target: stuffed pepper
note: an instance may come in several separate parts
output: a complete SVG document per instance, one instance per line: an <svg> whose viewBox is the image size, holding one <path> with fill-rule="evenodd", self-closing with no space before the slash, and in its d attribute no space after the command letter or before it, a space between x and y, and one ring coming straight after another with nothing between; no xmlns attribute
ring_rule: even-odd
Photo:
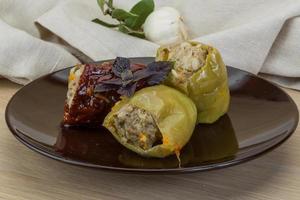
<svg viewBox="0 0 300 200"><path fill-rule="evenodd" d="M157 52L156 61L170 61L174 62L171 72L166 80L165 84L177 89L184 93L194 101L198 111L197 123L213 123L221 116L227 112L229 105L230 97L227 79L227 71L220 54L217 49L197 42L182 42L184 43L160 47Z"/></svg>
<svg viewBox="0 0 300 200"><path fill-rule="evenodd" d="M123 98L121 101L117 102L105 119L103 124L121 144L140 155L148 157L157 157L161 158L173 154L179 155L181 149L189 140L193 132L197 117L197 110L192 100L180 92L167 86L161 85L143 88L134 94L132 98Z"/></svg>
<svg viewBox="0 0 300 200"><path fill-rule="evenodd" d="M170 71L172 63L166 62L154 62L147 65L130 63L130 59L118 57L113 61L109 62L79 65L73 67L70 71L69 77L67 97L64 109L64 117L63 124L66 125L87 126L92 127L101 125L105 116L110 112L111 108L120 98L120 96L131 96L135 91L144 87L158 84L165 79L165 78Z"/></svg>

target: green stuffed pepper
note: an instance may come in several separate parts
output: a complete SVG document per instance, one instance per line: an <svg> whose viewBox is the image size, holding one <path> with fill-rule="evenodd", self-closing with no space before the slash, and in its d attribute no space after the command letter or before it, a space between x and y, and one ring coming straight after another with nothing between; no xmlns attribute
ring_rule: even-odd
<svg viewBox="0 0 300 200"><path fill-rule="evenodd" d="M111 112L106 117L103 124L123 146L137 153L142 156L162 158L175 153L178 157L182 148L189 140L192 135L196 123L197 115L197 110L192 100L180 92L167 86L161 85L148 87L137 92L130 98L124 98L120 101L116 103Z"/></svg>
<svg viewBox="0 0 300 200"><path fill-rule="evenodd" d="M174 66L165 83L165 84L181 91L193 100L197 108L198 112L197 123L213 123L220 117L227 112L230 100L230 95L228 85L226 68L220 54L217 49L198 42L193 42L189 41L178 44L167 46L163 46L158 49L156 59L158 61L174 61Z"/></svg>

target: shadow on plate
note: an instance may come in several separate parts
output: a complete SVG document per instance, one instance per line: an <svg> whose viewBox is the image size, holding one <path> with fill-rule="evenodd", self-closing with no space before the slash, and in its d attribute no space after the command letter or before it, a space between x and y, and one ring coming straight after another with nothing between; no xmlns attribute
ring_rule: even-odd
<svg viewBox="0 0 300 200"><path fill-rule="evenodd" d="M118 143L113 137L105 128L101 127L100 129L63 129L59 135L54 148L64 157L79 161L80 162L85 162L94 164L105 165L113 167L125 167L147 169L162 169L175 168L179 167L178 159L174 155L163 159L155 158L145 158L140 156L135 153L128 150ZM235 154L238 150L238 143L230 119L226 114L215 123L210 125L200 124L196 126L195 130L189 143L182 149L180 157L181 163L181 167L190 167L202 165L207 165L221 162L233 159Z"/></svg>

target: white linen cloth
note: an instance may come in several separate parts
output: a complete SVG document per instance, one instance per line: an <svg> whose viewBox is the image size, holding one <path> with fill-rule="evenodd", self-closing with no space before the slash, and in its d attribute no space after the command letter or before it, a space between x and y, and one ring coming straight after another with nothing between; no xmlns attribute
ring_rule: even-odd
<svg viewBox="0 0 300 200"><path fill-rule="evenodd" d="M146 40L136 38L91 22L91 20L98 17L107 21L112 20L103 16L95 0L0 0L0 75L22 84L27 83L44 74L79 63L78 57L82 61L109 59L118 56L132 57L143 56L154 56L158 45ZM240 0L212 0L208 1L200 0L156 0L156 8L163 6L171 6L176 8L180 11L189 30L190 39L213 45L219 49L226 64L238 68L257 74L260 72L266 74L265 77L287 87L300 89L300 0L254 0L250 1ZM138 0L115 0L116 7L129 9Z"/></svg>

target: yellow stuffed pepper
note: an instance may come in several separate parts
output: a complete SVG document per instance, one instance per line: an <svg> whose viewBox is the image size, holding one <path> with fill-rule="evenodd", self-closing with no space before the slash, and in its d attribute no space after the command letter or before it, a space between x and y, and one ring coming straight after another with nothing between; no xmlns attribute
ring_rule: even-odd
<svg viewBox="0 0 300 200"><path fill-rule="evenodd" d="M156 61L173 61L174 63L172 70L165 82L165 84L181 91L193 100L197 108L198 112L197 123L212 123L228 111L230 96L228 85L226 68L218 50L210 46L197 42L188 41L178 44L160 47L157 52Z"/></svg>
<svg viewBox="0 0 300 200"><path fill-rule="evenodd" d="M120 101L116 103L111 112L106 117L103 124L123 146L137 153L142 156L149 157L155 157L162 158L172 154L176 154L179 155L181 149L189 140L192 135L196 123L197 115L197 110L192 100L190 100L187 96L176 90L167 86L161 85L148 87L137 92L130 98L124 98Z"/></svg>

